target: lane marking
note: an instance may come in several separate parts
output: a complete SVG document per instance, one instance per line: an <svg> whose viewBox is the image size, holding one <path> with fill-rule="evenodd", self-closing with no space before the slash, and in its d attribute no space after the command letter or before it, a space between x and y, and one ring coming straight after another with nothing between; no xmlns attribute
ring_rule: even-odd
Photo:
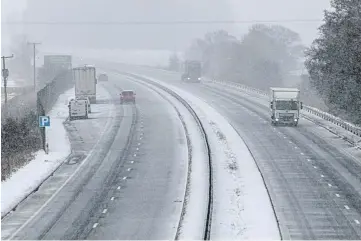
<svg viewBox="0 0 361 241"><path fill-rule="evenodd" d="M138 146L142 145L140 144L142 143L138 143Z"/></svg>
<svg viewBox="0 0 361 241"><path fill-rule="evenodd" d="M132 165L134 162L135 161L131 161Z"/></svg>
<svg viewBox="0 0 361 241"><path fill-rule="evenodd" d="M104 209L102 213L105 214L107 211L107 209Z"/></svg>
<svg viewBox="0 0 361 241"><path fill-rule="evenodd" d="M296 146L293 148L298 149L298 147Z"/></svg>
<svg viewBox="0 0 361 241"><path fill-rule="evenodd" d="M357 220L354 220L356 224L360 224L361 223Z"/></svg>
<svg viewBox="0 0 361 241"><path fill-rule="evenodd" d="M120 190L121 186L118 186L117 189Z"/></svg>
<svg viewBox="0 0 361 241"><path fill-rule="evenodd" d="M306 160L309 162L311 162L311 160L309 159Z"/></svg>
<svg viewBox="0 0 361 241"><path fill-rule="evenodd" d="M98 225L98 223L96 223L93 225L93 229L97 227Z"/></svg>
<svg viewBox="0 0 361 241"><path fill-rule="evenodd" d="M129 171L131 171L131 168L126 169Z"/></svg>
<svg viewBox="0 0 361 241"><path fill-rule="evenodd" d="M138 138L141 140L142 140L142 137Z"/></svg>
<svg viewBox="0 0 361 241"><path fill-rule="evenodd" d="M290 144L293 144L291 143L293 142L289 141Z"/></svg>
<svg viewBox="0 0 361 241"><path fill-rule="evenodd" d="M336 193L335 195L338 197L340 197L340 195Z"/></svg>
<svg viewBox="0 0 361 241"><path fill-rule="evenodd" d="M25 222L24 222L22 226L13 233L9 238L9 240L14 239L14 237L36 217L57 195L70 181L80 170L85 163L87 163L89 159L93 156L93 153L99 148L96 148L99 144L101 142L102 138L106 131L110 128L109 125L110 127L112 121L107 121L106 126L103 131L102 130L101 136L95 144L93 149L92 149L88 155L81 163L77 168L68 178L50 198ZM113 110L115 109L111 109L108 114L108 119L110 120L111 116L113 116L115 111Z"/></svg>
<svg viewBox="0 0 361 241"><path fill-rule="evenodd" d="M137 147L136 150L139 151L139 147Z"/></svg>
<svg viewBox="0 0 361 241"><path fill-rule="evenodd" d="M345 207L345 209L349 210L350 209L347 205L343 206Z"/></svg>
<svg viewBox="0 0 361 241"><path fill-rule="evenodd" d="M332 184L328 183L328 186L331 187L332 187Z"/></svg>
<svg viewBox="0 0 361 241"><path fill-rule="evenodd" d="M135 157L138 155L136 154L132 155Z"/></svg>
<svg viewBox="0 0 361 241"><path fill-rule="evenodd" d="M314 166L313 165L314 169L318 169L316 168L318 167Z"/></svg>
<svg viewBox="0 0 361 241"><path fill-rule="evenodd" d="M325 176L321 174L322 179L323 177Z"/></svg>
<svg viewBox="0 0 361 241"><path fill-rule="evenodd" d="M126 175L124 178L123 176L123 180L127 179Z"/></svg>
<svg viewBox="0 0 361 241"><path fill-rule="evenodd" d="M111 197L111 201L114 201L114 197Z"/></svg>
<svg viewBox="0 0 361 241"><path fill-rule="evenodd" d="M301 153L301 155L304 155L304 153Z"/></svg>

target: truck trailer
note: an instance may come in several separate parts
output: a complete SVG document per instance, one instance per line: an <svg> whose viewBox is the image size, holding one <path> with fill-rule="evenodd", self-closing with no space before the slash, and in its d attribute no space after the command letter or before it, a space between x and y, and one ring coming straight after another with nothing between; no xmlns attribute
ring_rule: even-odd
<svg viewBox="0 0 361 241"><path fill-rule="evenodd" d="M97 82L96 75L96 70L94 66L82 66L84 67L79 67L73 68L73 77L75 84L75 97L79 98L80 97L88 97L90 101L91 104L96 103L96 86Z"/></svg>
<svg viewBox="0 0 361 241"><path fill-rule="evenodd" d="M299 119L300 115L300 111L303 107L303 103L300 100L300 90L296 88L282 88L270 87L270 99L271 119L271 123L274 125L283 124L297 126Z"/></svg>

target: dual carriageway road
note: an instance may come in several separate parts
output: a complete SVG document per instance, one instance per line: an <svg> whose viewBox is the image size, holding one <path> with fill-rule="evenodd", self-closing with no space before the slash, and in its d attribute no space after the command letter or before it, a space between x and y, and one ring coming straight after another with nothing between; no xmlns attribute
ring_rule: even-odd
<svg viewBox="0 0 361 241"><path fill-rule="evenodd" d="M176 234L182 209L187 175L187 140L182 124L170 103L155 92L138 83L111 73L109 83L104 84L110 95L107 101L98 105L107 104L110 108L98 117L104 119L103 124L74 122L68 125L68 129L74 129L70 136L77 161L72 165L63 165L55 175L10 215L2 220L2 239L172 239ZM361 157L347 153L348 144L334 136L326 130L302 118L298 127L274 127L270 125L267 103L255 96L209 83L197 84L180 83L180 75L156 70L138 69L131 72L149 76L176 86L201 98L225 116L247 145L261 172L272 202L280 230L283 239L361 239ZM137 96L137 104L120 106L117 101L120 88L136 90ZM82 171L55 195L54 187L71 176L75 168L83 163ZM34 212L39 209L39 203L47 204L34 217ZM100 129L104 130L103 135L98 134ZM85 154L90 152L89 158L85 158ZM47 203L49 196L54 198Z"/></svg>

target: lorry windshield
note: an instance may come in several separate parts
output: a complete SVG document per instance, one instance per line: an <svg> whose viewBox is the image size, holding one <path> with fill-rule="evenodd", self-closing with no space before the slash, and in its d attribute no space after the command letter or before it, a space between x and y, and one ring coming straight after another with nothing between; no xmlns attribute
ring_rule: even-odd
<svg viewBox="0 0 361 241"><path fill-rule="evenodd" d="M200 64L190 64L188 67L188 71L189 75L194 76L200 76L201 74L201 69Z"/></svg>
<svg viewBox="0 0 361 241"><path fill-rule="evenodd" d="M298 110L298 105L296 101L276 101L276 109L279 110Z"/></svg>

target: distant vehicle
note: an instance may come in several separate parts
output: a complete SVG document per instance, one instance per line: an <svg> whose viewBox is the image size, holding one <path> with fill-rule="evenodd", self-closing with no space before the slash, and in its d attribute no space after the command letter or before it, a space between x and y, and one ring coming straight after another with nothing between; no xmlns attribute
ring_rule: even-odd
<svg viewBox="0 0 361 241"><path fill-rule="evenodd" d="M108 81L108 76L105 74L100 74L98 77L98 79L100 82L107 81Z"/></svg>
<svg viewBox="0 0 361 241"><path fill-rule="evenodd" d="M182 67L182 71L183 73L181 79L184 82L194 82L198 83L201 82L202 69L200 61L185 61Z"/></svg>
<svg viewBox="0 0 361 241"><path fill-rule="evenodd" d="M69 110L69 117L70 121L75 119L78 118L88 119L88 104L86 100L73 99L71 100L70 101L68 106Z"/></svg>
<svg viewBox="0 0 361 241"><path fill-rule="evenodd" d="M136 95L134 91L132 90L123 90L120 95L120 104L127 103L131 102L135 104L136 100L135 102L135 95Z"/></svg>
<svg viewBox="0 0 361 241"><path fill-rule="evenodd" d="M91 113L91 104L89 98L85 96L80 96L75 99L77 100L86 100L88 105L88 113Z"/></svg>
<svg viewBox="0 0 361 241"><path fill-rule="evenodd" d="M75 82L75 96L78 97L84 96L89 98L91 104L92 103L96 103L96 86L97 82L96 77L96 71L95 67L91 66L83 66L85 67L81 67L73 68L73 78Z"/></svg>
<svg viewBox="0 0 361 241"><path fill-rule="evenodd" d="M276 88L272 87L270 90L270 100L271 118L271 122L273 125L282 124L286 124L296 126L298 125L300 115L300 111L303 107L303 103L300 100L300 90L296 88Z"/></svg>

